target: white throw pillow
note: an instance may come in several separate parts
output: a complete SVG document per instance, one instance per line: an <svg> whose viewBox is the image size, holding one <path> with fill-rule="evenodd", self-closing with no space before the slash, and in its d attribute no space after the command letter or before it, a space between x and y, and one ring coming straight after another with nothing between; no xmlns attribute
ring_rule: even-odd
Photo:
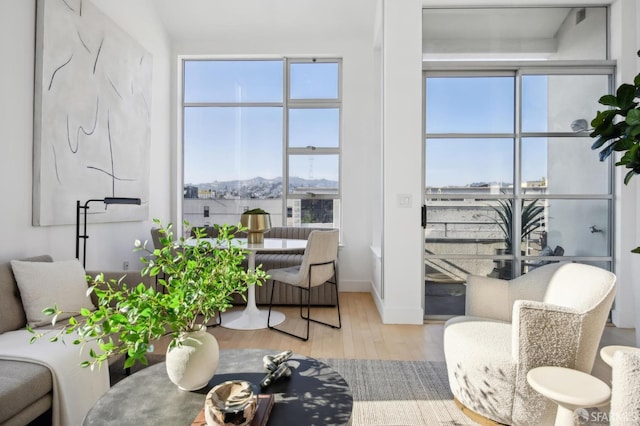
<svg viewBox="0 0 640 426"><path fill-rule="evenodd" d="M27 321L33 328L51 323L52 317L44 315L42 311L48 307L58 306L64 313L59 316L59 320L71 317L83 307L95 311L95 306L87 293L88 286L85 276L84 268L77 259L67 261L47 262L36 262L12 260L11 265L20 293L26 315Z"/></svg>

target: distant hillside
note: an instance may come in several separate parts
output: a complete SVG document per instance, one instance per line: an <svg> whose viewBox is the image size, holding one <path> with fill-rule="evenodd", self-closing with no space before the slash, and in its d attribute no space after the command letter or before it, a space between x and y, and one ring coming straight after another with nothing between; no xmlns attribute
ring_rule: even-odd
<svg viewBox="0 0 640 426"><path fill-rule="evenodd" d="M255 177L255 178L243 180L217 181L194 184L187 184L187 186L195 186L199 188L216 190L216 191L234 188L240 188L260 186L282 186L282 178L267 179L260 177ZM337 182L324 179L315 179L311 180L297 177L292 177L289 181L289 185L295 187L328 188L333 188L337 187Z"/></svg>

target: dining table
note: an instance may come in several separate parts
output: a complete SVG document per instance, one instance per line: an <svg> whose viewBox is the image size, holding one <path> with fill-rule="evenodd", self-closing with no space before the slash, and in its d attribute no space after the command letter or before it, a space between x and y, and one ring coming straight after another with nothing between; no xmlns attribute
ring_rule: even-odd
<svg viewBox="0 0 640 426"><path fill-rule="evenodd" d="M250 285L247 291L247 303L245 308L241 310L234 310L221 313L221 326L226 328L240 330L253 330L267 328L268 313L268 309L259 309L256 304L255 285ZM299 239L264 238L263 242L259 243L249 243L246 238L234 238L233 243L247 249L247 253L248 271L254 271L256 266L255 264L256 254L262 252L284 252L294 250L306 249L307 240ZM282 312L271 310L270 325L277 325L281 323L285 320L285 316ZM216 238L209 238L213 247L216 243Z"/></svg>

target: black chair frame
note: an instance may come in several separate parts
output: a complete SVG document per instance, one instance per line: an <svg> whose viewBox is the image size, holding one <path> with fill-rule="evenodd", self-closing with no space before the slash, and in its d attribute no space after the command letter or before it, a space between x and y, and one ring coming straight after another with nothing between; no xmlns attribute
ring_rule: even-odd
<svg viewBox="0 0 640 426"><path fill-rule="evenodd" d="M300 317L306 321L306 336L298 335L276 327L270 324L270 318L273 305L273 298L276 282L275 280L273 281L271 291L267 325L269 329L274 330L308 342L310 330L310 322L313 322L330 327L334 329L341 329L341 319L338 289L338 274L335 260L327 262L310 264L308 274L308 282L307 287L294 286L298 288L299 300ZM312 319L310 314L311 310L311 292L312 272L314 267L324 266L330 264L333 266L333 281L328 280L325 282L334 285L336 296L336 304L338 316L338 325L323 322L318 320ZM303 313L303 300L302 295L303 291L307 293L307 310L306 317ZM291 285L284 283L280 283L280 285Z"/></svg>

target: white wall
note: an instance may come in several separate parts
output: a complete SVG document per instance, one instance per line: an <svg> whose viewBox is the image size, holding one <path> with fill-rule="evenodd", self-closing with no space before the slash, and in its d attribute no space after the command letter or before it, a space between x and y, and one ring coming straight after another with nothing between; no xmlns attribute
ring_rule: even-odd
<svg viewBox="0 0 640 426"><path fill-rule="evenodd" d="M384 300L377 300L384 323L399 323L422 324L424 315L422 282L423 252L422 230L420 220L420 212L423 194L422 163L422 71L421 2L417 0L405 0L401 2L384 0L383 97L384 101L383 112L384 127L383 140L383 171L384 239L382 247L383 264ZM400 198L410 197L410 204L402 206L398 203Z"/></svg>
<svg viewBox="0 0 640 426"><path fill-rule="evenodd" d="M579 8L575 8L570 13L556 36L558 40L558 48L555 55L551 55L550 59L557 60L568 60L601 59L605 57L606 53L606 44L604 41L606 33L606 8L586 9L586 14L584 20L576 24L576 15Z"/></svg>
<svg viewBox="0 0 640 426"><path fill-rule="evenodd" d="M616 256L617 294L612 315L613 322L620 327L636 327L636 342L640 342L640 316L637 311L640 306L640 260L637 255L629 252L632 248L640 245L640 227L637 219L640 206L640 185L637 176L626 187L623 182L625 172L624 168L616 167L616 184L617 189L616 206ZM640 71L640 62L635 53L640 46L640 33L638 29L639 6L637 0L616 0L611 7L611 58L617 60L617 83L630 82Z"/></svg>
<svg viewBox="0 0 640 426"><path fill-rule="evenodd" d="M552 249L558 245L564 248L565 255L588 256L605 256L612 231L609 227L607 201L550 200L547 223L549 231L548 244ZM608 188L606 163L599 162L598 152L590 149L592 139L549 138L547 147L548 189L549 194L561 194L584 193L607 194ZM548 131L571 132L570 125L574 119L591 120L602 106L596 101L609 90L607 76L584 76L576 77L552 75L547 78ZM557 34L558 48L550 60L569 60L606 59L606 8L586 9L585 19L576 24L577 9L571 10ZM598 227L603 232L591 233L590 226ZM585 175L584 170L592 171Z"/></svg>
<svg viewBox="0 0 640 426"><path fill-rule="evenodd" d="M254 23L250 15L228 16L236 22L235 29L239 35L223 33L204 41L175 41L173 52L175 56L241 57L245 58L294 56L343 57L343 94L341 154L342 158L342 248L340 252L340 291L370 291L372 283L371 228L372 190L376 182L372 177L378 164L369 160L368 153L375 135L373 96L373 50L371 40L347 40L321 39L300 32L285 39L271 39L267 33L262 37L247 38L240 35L251 33ZM181 147L176 143L174 156L177 181L181 181ZM258 16L260 20L275 18L276 13L281 20L284 10L273 10L274 17ZM174 72L178 79L178 63L176 59ZM178 93L176 89L174 101L178 106ZM176 140L180 131L175 129ZM173 113L179 118L179 110ZM175 190L176 198L180 196Z"/></svg>
<svg viewBox="0 0 640 426"><path fill-rule="evenodd" d="M369 156L370 164L377 166L372 168L373 172L371 178L372 185L371 226L372 239L371 244L371 257L373 264L373 284L372 295L379 305L384 297L384 288L382 270L383 212L383 194L384 188L382 171L383 167L382 136L384 130L383 109L383 54L383 0L377 0L374 24L374 58L373 69L374 73L373 80L374 123L375 131Z"/></svg>
<svg viewBox="0 0 640 426"><path fill-rule="evenodd" d="M56 259L72 259L75 254L75 226L35 227L31 225L32 209L31 201L32 183L34 66L35 32L35 0L0 0L0 55L3 59L3 65L0 69L0 90L3 95L0 99L0 137L2 152L0 159L0 197L4 200L0 209L0 221L2 228L2 243L0 247L0 261L46 253L50 254ZM164 173L169 163L169 103L168 92L170 71L169 62L169 42L163 29L155 15L151 0L131 2L124 0L97 0L93 2L148 50L153 56L153 86L151 140L152 159L151 164L150 212L154 217L169 218L169 204L165 189L168 185L170 177ZM129 261L132 269L138 265L140 254L132 252L134 239L149 239L150 221L90 225L88 229L89 239L87 243L87 268L106 270L120 269L124 260Z"/></svg>

